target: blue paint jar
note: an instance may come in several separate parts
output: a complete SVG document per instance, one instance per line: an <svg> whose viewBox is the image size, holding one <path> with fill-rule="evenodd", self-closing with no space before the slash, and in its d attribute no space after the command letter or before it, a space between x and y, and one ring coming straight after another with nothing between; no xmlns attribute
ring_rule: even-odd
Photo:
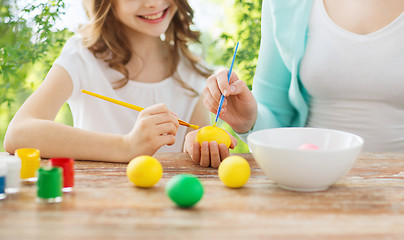
<svg viewBox="0 0 404 240"><path fill-rule="evenodd" d="M6 187L6 182L7 166L6 162L2 162L4 161L0 162L0 200L5 199L6 197L5 189Z"/></svg>
<svg viewBox="0 0 404 240"><path fill-rule="evenodd" d="M20 182L21 178L20 177L21 165L21 161L18 157L11 155L10 154L1 152L3 153L0 153L0 162L5 162L7 165L6 184L6 188L5 190L6 194L10 194L17 193L20 189Z"/></svg>

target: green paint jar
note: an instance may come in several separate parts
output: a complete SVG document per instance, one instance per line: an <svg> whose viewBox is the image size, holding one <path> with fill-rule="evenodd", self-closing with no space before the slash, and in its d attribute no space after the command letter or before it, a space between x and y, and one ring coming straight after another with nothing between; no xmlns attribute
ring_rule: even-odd
<svg viewBox="0 0 404 240"><path fill-rule="evenodd" d="M38 202L47 203L54 203L61 202L62 200L63 179L62 176L62 168L57 167L55 168L41 168L38 170L37 193L37 198Z"/></svg>

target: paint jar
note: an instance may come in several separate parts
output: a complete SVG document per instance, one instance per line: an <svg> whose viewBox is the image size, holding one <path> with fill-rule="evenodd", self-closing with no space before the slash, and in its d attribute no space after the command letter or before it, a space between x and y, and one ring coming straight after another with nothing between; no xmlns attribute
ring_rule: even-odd
<svg viewBox="0 0 404 240"><path fill-rule="evenodd" d="M63 170L63 192L71 192L74 185L74 159L70 158L52 158L48 161L50 161L52 167L61 167Z"/></svg>
<svg viewBox="0 0 404 240"><path fill-rule="evenodd" d="M15 156L11 155L7 154L1 154L0 157L0 162L5 162L7 165L6 184L6 188L5 190L7 194L9 194L19 192L20 188L20 180L21 162L20 158L19 158Z"/></svg>
<svg viewBox="0 0 404 240"><path fill-rule="evenodd" d="M1 162L0 163L0 200L5 199L6 197L5 186L6 188L6 180L7 168L7 164L3 161Z"/></svg>
<svg viewBox="0 0 404 240"><path fill-rule="evenodd" d="M37 180L36 172L40 167L40 152L38 149L32 148L20 148L15 151L15 156L17 156L21 161L21 180L24 182L36 182Z"/></svg>
<svg viewBox="0 0 404 240"><path fill-rule="evenodd" d="M0 152L0 158L4 156L8 156L11 155L7 152Z"/></svg>
<svg viewBox="0 0 404 240"><path fill-rule="evenodd" d="M52 167L50 168L40 168L37 173L38 177L37 186L37 201L41 203L57 203L62 201L62 191L63 185L62 168L58 167Z"/></svg>

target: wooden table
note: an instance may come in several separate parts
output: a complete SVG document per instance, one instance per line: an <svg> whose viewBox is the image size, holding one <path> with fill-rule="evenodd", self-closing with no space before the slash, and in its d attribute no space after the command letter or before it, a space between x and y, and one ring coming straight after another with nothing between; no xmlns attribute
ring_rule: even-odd
<svg viewBox="0 0 404 240"><path fill-rule="evenodd" d="M157 185L149 189L142 189L133 186L126 177L126 164L75 161L76 184L73 192L64 195L63 202L56 204L37 204L35 186L23 186L20 193L8 196L6 200L0 201L0 239L167 239L349 239L404 239L404 153L362 153L351 171L327 191L311 193L302 193L283 190L265 176L250 154L242 154L252 165L252 177L242 189L230 189L224 186L218 178L216 169L198 167L191 162L187 154L156 154L164 168L163 177ZM202 199L193 209L182 209L175 207L165 194L165 186L170 177L180 173L192 173L200 178L206 190Z"/></svg>

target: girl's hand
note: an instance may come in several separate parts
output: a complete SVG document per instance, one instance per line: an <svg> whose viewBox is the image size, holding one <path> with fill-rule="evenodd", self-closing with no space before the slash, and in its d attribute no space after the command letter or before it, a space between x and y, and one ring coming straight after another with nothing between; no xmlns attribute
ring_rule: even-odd
<svg viewBox="0 0 404 240"><path fill-rule="evenodd" d="M176 115L170 111L165 104L156 104L141 111L135 124L131 132L124 136L124 141L127 148L132 156L145 155L152 155L161 147L165 145L173 145L175 142L175 136L179 127L179 123Z"/></svg>
<svg viewBox="0 0 404 240"><path fill-rule="evenodd" d="M202 146L197 142L195 141L195 137L198 131L198 130L189 132L186 136L184 146L184 151L189 153L194 163L199 165L203 167L208 167L210 166L214 168L218 168L220 164L224 159L230 155L229 150L225 144L218 145L216 141L208 142L203 142ZM237 145L237 141L230 133L229 135L231 138L231 143L230 148L233 149Z"/></svg>
<svg viewBox="0 0 404 240"><path fill-rule="evenodd" d="M204 105L213 113L216 115L222 92L225 97L220 115L220 118L229 124L236 132L241 133L249 131L254 125L257 115L257 104L251 92L248 88L245 82L239 79L236 73L232 72L229 82L228 81L228 70L223 70L211 76L207 80L207 85L203 91L204 99Z"/></svg>

